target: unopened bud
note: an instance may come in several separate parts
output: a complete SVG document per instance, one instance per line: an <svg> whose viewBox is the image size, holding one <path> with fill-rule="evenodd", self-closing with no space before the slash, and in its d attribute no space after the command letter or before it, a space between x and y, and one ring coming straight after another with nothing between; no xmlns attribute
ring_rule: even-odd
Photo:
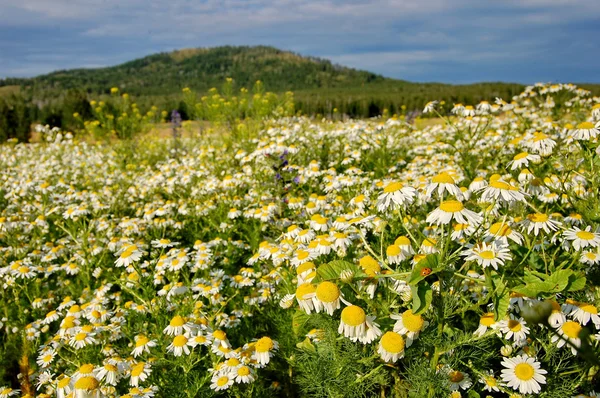
<svg viewBox="0 0 600 398"><path fill-rule="evenodd" d="M513 352L513 347L510 345L506 345L502 347L501 346L500 352L502 356L509 357Z"/></svg>

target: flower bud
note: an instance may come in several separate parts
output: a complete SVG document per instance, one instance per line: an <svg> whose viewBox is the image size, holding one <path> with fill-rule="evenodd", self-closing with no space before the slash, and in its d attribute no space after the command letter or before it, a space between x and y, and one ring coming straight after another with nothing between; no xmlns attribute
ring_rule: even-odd
<svg viewBox="0 0 600 398"><path fill-rule="evenodd" d="M506 345L502 347L501 346L500 352L502 356L509 357L513 352L513 347L510 345Z"/></svg>

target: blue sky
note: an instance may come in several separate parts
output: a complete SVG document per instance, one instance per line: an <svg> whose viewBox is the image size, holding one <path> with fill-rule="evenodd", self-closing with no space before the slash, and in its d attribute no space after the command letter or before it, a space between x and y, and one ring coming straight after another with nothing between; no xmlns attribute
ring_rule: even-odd
<svg viewBox="0 0 600 398"><path fill-rule="evenodd" d="M482 81L542 82L600 82L600 0L234 0L215 1L211 0L0 0L0 77L37 75L60 69L109 66L158 52L191 47L209 47L223 45L270 45L302 54L323 57L340 64L406 80L463 83Z"/></svg>

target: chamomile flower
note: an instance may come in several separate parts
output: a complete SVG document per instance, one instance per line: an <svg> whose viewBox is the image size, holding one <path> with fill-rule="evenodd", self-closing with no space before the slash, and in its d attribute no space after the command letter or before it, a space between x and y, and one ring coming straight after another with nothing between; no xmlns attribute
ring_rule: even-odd
<svg viewBox="0 0 600 398"><path fill-rule="evenodd" d="M169 324L162 332L170 336L183 334L185 330L188 330L189 328L184 318L176 314L171 320Z"/></svg>
<svg viewBox="0 0 600 398"><path fill-rule="evenodd" d="M577 227L573 227L563 232L565 239L571 242L571 244L575 250L580 251L585 248L590 247L596 248L600 246L600 234L596 232L591 232L591 226L587 226L585 230L582 230Z"/></svg>
<svg viewBox="0 0 600 398"><path fill-rule="evenodd" d="M135 387L139 386L139 383L144 381L148 378L152 371L151 367L148 363L144 362L140 362L133 364L129 372L130 380L130 385Z"/></svg>
<svg viewBox="0 0 600 398"><path fill-rule="evenodd" d="M409 309L400 314L394 314L390 315L390 318L396 320L393 328L394 332L401 334L406 336L406 347L410 347L412 345L413 341L417 339L420 332L424 330L429 324L420 314L415 314Z"/></svg>
<svg viewBox="0 0 600 398"><path fill-rule="evenodd" d="M453 219L459 223L473 225L477 225L482 222L482 217L478 214L465 208L461 202L454 200L448 200L442 202L439 207L429 214L426 220L427 223L440 225L443 224L449 224Z"/></svg>
<svg viewBox="0 0 600 398"><path fill-rule="evenodd" d="M384 186L383 192L379 196L377 202L377 207L378 211L383 212L391 208L401 208L405 207L413 202L417 192L414 188L406 186L399 182L391 182Z"/></svg>
<svg viewBox="0 0 600 398"><path fill-rule="evenodd" d="M366 323L367 317L365 311L360 307L355 305L351 305L342 309L340 324L338 328L338 332L348 338L355 338L362 337L366 331Z"/></svg>
<svg viewBox="0 0 600 398"><path fill-rule="evenodd" d="M521 355L511 358L504 358L501 363L506 368L501 371L501 377L508 387L512 388L523 394L536 394L540 392L541 388L540 384L546 384L546 379L544 375L548 372L540 367L540 363L533 358L526 355Z"/></svg>
<svg viewBox="0 0 600 398"><path fill-rule="evenodd" d="M95 377L91 376L85 376L78 379L74 384L74 391L76 397L93 397L95 398L100 396L99 393L100 383Z"/></svg>
<svg viewBox="0 0 600 398"><path fill-rule="evenodd" d="M393 331L387 331L380 339L377 351L385 362L395 362L399 359L404 357L405 340L400 334Z"/></svg>
<svg viewBox="0 0 600 398"><path fill-rule="evenodd" d="M557 347L560 348L566 345L568 340L568 345L573 355L577 355L577 350L581 345L581 340L579 336L582 329L582 327L578 322L569 320L561 324L556 330L556 334L552 336L551 341L557 344Z"/></svg>
<svg viewBox="0 0 600 398"><path fill-rule="evenodd" d="M530 162L535 163L539 163L541 160L541 156L534 154L530 154L527 152L522 152L516 155L515 155L512 161L508 163L512 171L517 170L523 167L528 167Z"/></svg>
<svg viewBox="0 0 600 398"><path fill-rule="evenodd" d="M595 305L583 302L579 302L569 299L567 299L564 307L567 314L577 320L580 324L585 325L591 320L597 328L600 328L600 317L598 314L598 310Z"/></svg>
<svg viewBox="0 0 600 398"><path fill-rule="evenodd" d="M571 136L576 140L590 141L594 139L600 135L600 122L596 123L595 125L591 122L586 121L578 124L575 129L570 132Z"/></svg>
<svg viewBox="0 0 600 398"><path fill-rule="evenodd" d="M503 320L499 322L498 327L499 331L504 334L504 338L508 340L512 339L516 343L514 344L522 345L525 343L529 329L526 324L523 318L517 318L512 315L507 319Z"/></svg>
<svg viewBox="0 0 600 398"><path fill-rule="evenodd" d="M465 390L469 389L472 385L472 381L470 377L467 373L459 371L460 370L447 369L448 380L450 384L450 390L457 391L461 389Z"/></svg>
<svg viewBox="0 0 600 398"><path fill-rule="evenodd" d="M316 286L311 283L303 283L297 287L295 295L297 301L301 309L309 315L313 310L315 306L316 296Z"/></svg>
<svg viewBox="0 0 600 398"><path fill-rule="evenodd" d="M184 335L176 335L171 343L167 348L167 352L171 353L175 356L182 356L185 352L186 356L190 354L190 350L188 346L188 338Z"/></svg>
<svg viewBox="0 0 600 398"><path fill-rule="evenodd" d="M322 307L329 315L333 315L334 311L340 308L340 301L341 293L338 287L333 283L329 281L322 281L317 287L315 293L316 300L314 301L315 307L316 312L320 312Z"/></svg>
<svg viewBox="0 0 600 398"><path fill-rule="evenodd" d="M439 197L443 197L444 191L451 195L457 198L462 198L463 196L462 192L456 184L454 179L448 172L443 172L433 177L431 183L427 185L425 194L427 198L431 198L432 194L436 191Z"/></svg>
<svg viewBox="0 0 600 398"><path fill-rule="evenodd" d="M499 246L494 243L489 243L482 242L475 245L470 249L466 250L461 254L465 256L465 261L476 261L482 268L491 267L497 270L499 266L503 266L506 261L510 261L512 258L510 254L510 250L504 246Z"/></svg>
<svg viewBox="0 0 600 398"><path fill-rule="evenodd" d="M138 335L135 339L135 347L131 353L131 355L135 358L141 355L145 352L150 354L150 348L156 346L156 342L147 338L146 336L142 335Z"/></svg>
<svg viewBox="0 0 600 398"><path fill-rule="evenodd" d="M137 245L133 244L132 245L124 246L122 250L120 251L119 256L115 262L115 267L127 267L131 264L140 260L143 254L142 250L139 250Z"/></svg>
<svg viewBox="0 0 600 398"><path fill-rule="evenodd" d="M484 385L483 390L490 392L498 392L501 390L498 388L503 386L503 383L497 379L492 371L485 371L481 376L478 381Z"/></svg>
<svg viewBox="0 0 600 398"><path fill-rule="evenodd" d="M536 237L542 230L546 233L550 233L554 231L557 231L561 224L560 222L551 219L547 214L541 213L533 213L528 215L524 221L524 225L528 233L533 233Z"/></svg>
<svg viewBox="0 0 600 398"><path fill-rule="evenodd" d="M234 383L234 378L230 374L224 373L215 373L212 378L210 388L216 391L221 391L226 390L231 387Z"/></svg>
<svg viewBox="0 0 600 398"><path fill-rule="evenodd" d="M273 340L269 337L266 336L261 338L254 344L254 348L253 357L259 364L264 365L268 364L270 360L273 356L275 351L278 349L279 345L277 341Z"/></svg>
<svg viewBox="0 0 600 398"><path fill-rule="evenodd" d="M525 194L521 192L518 188L500 179L497 179L490 181L489 185L484 188L481 194L480 199L481 202L492 203L508 203L508 204L525 201Z"/></svg>
<svg viewBox="0 0 600 398"><path fill-rule="evenodd" d="M20 395L20 390L16 389L13 389L9 387L3 387L0 387L0 398L6 398L18 395L19 393Z"/></svg>
<svg viewBox="0 0 600 398"><path fill-rule="evenodd" d="M485 313L480 317L479 326L475 332L473 334L478 337L480 337L484 335L490 328L495 328L497 323L496 322L494 318L494 313Z"/></svg>
<svg viewBox="0 0 600 398"><path fill-rule="evenodd" d="M117 366L110 363L105 363L103 366L96 368L94 373L96 378L101 381L103 381L107 384L114 386L116 385L119 379L119 370Z"/></svg>
<svg viewBox="0 0 600 398"><path fill-rule="evenodd" d="M236 383L253 383L256 377L254 370L248 366L244 365L238 367L230 372L230 376L233 377Z"/></svg>
<svg viewBox="0 0 600 398"><path fill-rule="evenodd" d="M503 222L499 222L492 224L485 234L486 238L488 238L498 242L502 246L508 246L508 239L509 239L518 244L522 244L523 239L523 235L513 230L507 223Z"/></svg>

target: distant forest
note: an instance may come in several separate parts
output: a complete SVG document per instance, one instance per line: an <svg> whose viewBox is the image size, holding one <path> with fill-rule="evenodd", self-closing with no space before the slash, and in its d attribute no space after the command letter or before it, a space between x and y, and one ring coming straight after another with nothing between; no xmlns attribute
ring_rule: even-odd
<svg viewBox="0 0 600 398"><path fill-rule="evenodd" d="M118 87L121 93L127 93L135 99L142 112L154 105L160 110L179 110L184 119L187 115L181 89L188 87L201 95L213 87L220 87L228 76L233 79L237 88L250 87L258 80L262 81L266 90L277 93L293 91L298 112L308 115L330 115L335 111L356 118L372 117L387 112L391 114L420 110L430 100L446 101L446 112L454 103L475 104L483 100L493 101L497 97L509 100L524 89L524 85L498 82L458 85L435 83L417 83L387 78L370 72L357 70L334 64L327 60L300 55L270 47L227 47L187 49L156 54L111 67L92 69L78 69L59 71L33 78L11 78L0 80L0 140L15 137L21 140L28 134L26 124L35 121L65 128L71 127L73 112L84 118L91 116L89 101L109 96L111 87ZM600 96L600 85L578 85Z"/></svg>

